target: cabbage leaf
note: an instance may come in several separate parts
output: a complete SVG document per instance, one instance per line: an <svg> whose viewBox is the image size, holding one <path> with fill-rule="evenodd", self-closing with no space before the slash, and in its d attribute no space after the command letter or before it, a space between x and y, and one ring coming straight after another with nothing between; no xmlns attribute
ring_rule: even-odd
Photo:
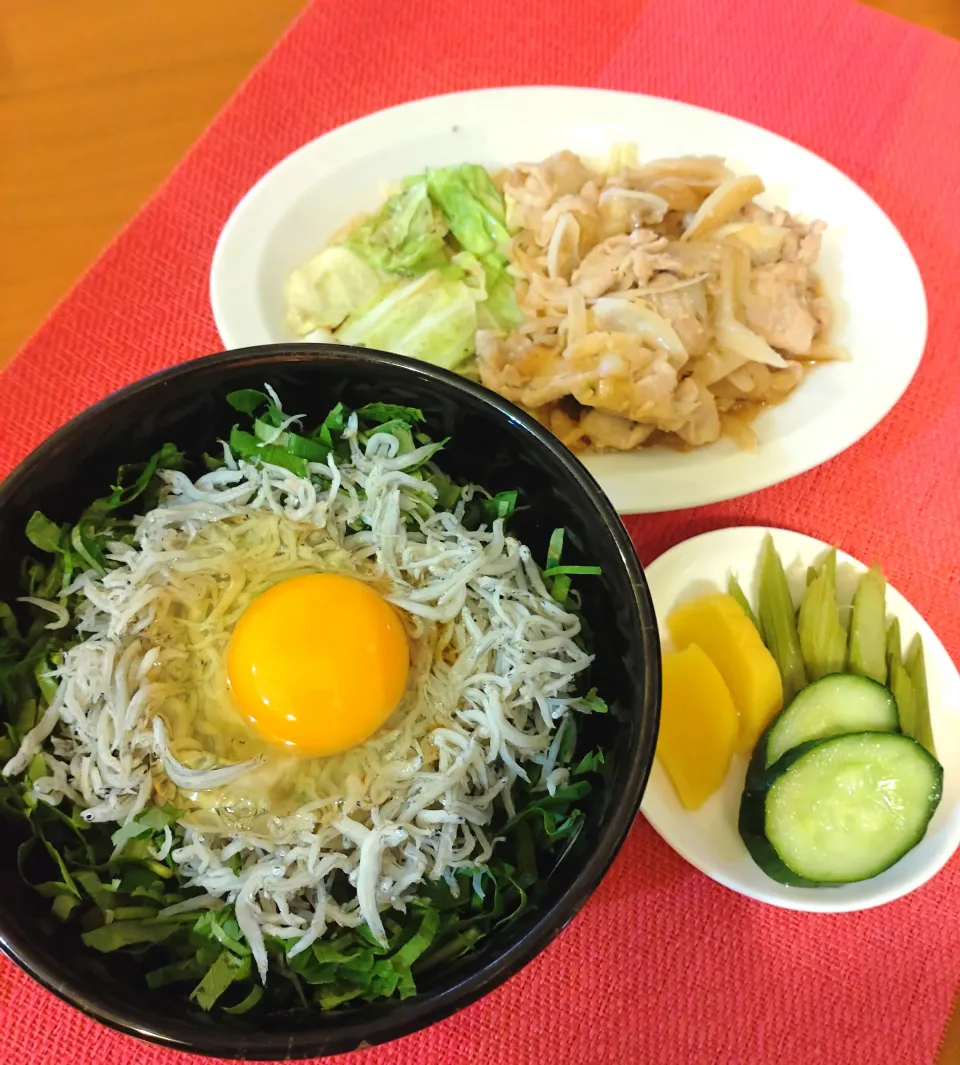
<svg viewBox="0 0 960 1065"><path fill-rule="evenodd" d="M395 353L453 369L473 353L477 326L477 292L463 280L448 279L439 271L432 271L420 277L396 283L385 295L363 310L350 316L336 335L341 342Z"/></svg>
<svg viewBox="0 0 960 1065"><path fill-rule="evenodd" d="M413 178L402 191L390 197L379 212L351 231L342 246L382 273L404 276L413 276L444 267L448 261L445 243L447 228L442 215L435 210L429 194L426 178Z"/></svg>

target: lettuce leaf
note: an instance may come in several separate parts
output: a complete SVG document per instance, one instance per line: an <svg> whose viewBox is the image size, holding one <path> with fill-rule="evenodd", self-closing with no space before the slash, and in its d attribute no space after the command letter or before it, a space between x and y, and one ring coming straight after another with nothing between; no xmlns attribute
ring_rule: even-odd
<svg viewBox="0 0 960 1065"><path fill-rule="evenodd" d="M439 271L432 271L415 279L399 282L372 305L348 318L336 335L341 342L393 352L453 370L473 353L477 326L477 295L464 281L448 279Z"/></svg>

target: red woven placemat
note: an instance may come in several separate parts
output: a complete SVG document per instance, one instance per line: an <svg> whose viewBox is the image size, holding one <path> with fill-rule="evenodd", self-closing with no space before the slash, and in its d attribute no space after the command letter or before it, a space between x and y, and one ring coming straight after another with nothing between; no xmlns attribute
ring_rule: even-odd
<svg viewBox="0 0 960 1065"><path fill-rule="evenodd" d="M64 420L102 395L144 374L219 348L207 301L208 266L219 229L240 196L266 169L306 140L371 110L433 93L502 84L565 83L633 90L678 98L748 118L804 144L844 169L881 203L907 238L925 276L932 335L919 375L898 408L866 440L813 473L745 499L696 511L629 519L643 562L690 534L736 522L783 524L834 542L861 558L881 557L891 579L930 621L956 659L960 653L960 362L960 221L960 45L842 0L613 0L533 2L529 0L427 0L385 8L378 0L317 1L290 31L169 180L0 377L0 477ZM802 1063L930 1065L960 976L960 858L912 896L865 914L834 916L791 914L741 899L692 870L640 820L595 898L552 947L507 985L448 1021L402 1041L346 1059L370 1065L515 1065L533 1060L554 1065ZM1 1064L161 1065L198 1061L111 1033L64 1006L5 961L0 963L0 1060ZM877 315L896 315L897 306L876 306Z"/></svg>

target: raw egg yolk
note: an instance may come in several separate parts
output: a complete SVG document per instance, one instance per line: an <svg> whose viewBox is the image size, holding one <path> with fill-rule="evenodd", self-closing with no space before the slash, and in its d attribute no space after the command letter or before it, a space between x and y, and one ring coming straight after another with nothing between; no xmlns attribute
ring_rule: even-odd
<svg viewBox="0 0 960 1065"><path fill-rule="evenodd" d="M285 580L256 598L240 617L227 650L227 673L232 696L241 713L265 740L304 755L323 756L342 752L365 740L382 725L401 702L409 669L409 648L400 616L371 586L355 578L334 574L314 574Z"/></svg>

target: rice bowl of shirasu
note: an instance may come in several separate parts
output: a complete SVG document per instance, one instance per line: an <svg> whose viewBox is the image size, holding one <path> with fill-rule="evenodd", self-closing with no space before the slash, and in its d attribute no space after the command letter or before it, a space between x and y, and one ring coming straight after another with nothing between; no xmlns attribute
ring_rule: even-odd
<svg viewBox="0 0 960 1065"><path fill-rule="evenodd" d="M230 389L231 417L254 424L205 439L203 462L184 456L175 437L117 474L112 492L58 525L37 509L26 525L34 550L7 632L6 657L16 659L2 696L9 725L2 771L6 796L56 866L30 878L51 905L58 933L107 963L139 967L140 992L237 1026L295 1014L294 1029L319 1016L326 1032L383 1002L396 1014L427 998L448 967L469 969L470 955L488 956L494 940L521 934L550 903L551 877L594 843L582 828L610 813L615 766L610 745L595 742L622 712L619 689L608 695L594 646L591 581L609 588L608 558L591 559L579 531L554 530L541 553L513 528L524 517L525 492L448 475L442 441L417 407L394 403L334 404L325 416L289 409L303 394L283 387ZM403 674L391 679L385 657L370 653L367 615L334 598L327 637L321 634L326 603L303 598L318 575L347 581L395 622L404 650ZM283 596L254 643L254 674L282 678L260 710L247 712L235 670L240 627L280 591ZM279 715L280 735L263 727L272 700L313 700L325 643L339 639L329 711ZM373 676L402 692L362 734L352 732ZM346 1042L305 1043L303 1053L350 1048ZM193 1044L148 1028L147 1036L195 1049ZM447 373L416 369L446 386Z"/></svg>

